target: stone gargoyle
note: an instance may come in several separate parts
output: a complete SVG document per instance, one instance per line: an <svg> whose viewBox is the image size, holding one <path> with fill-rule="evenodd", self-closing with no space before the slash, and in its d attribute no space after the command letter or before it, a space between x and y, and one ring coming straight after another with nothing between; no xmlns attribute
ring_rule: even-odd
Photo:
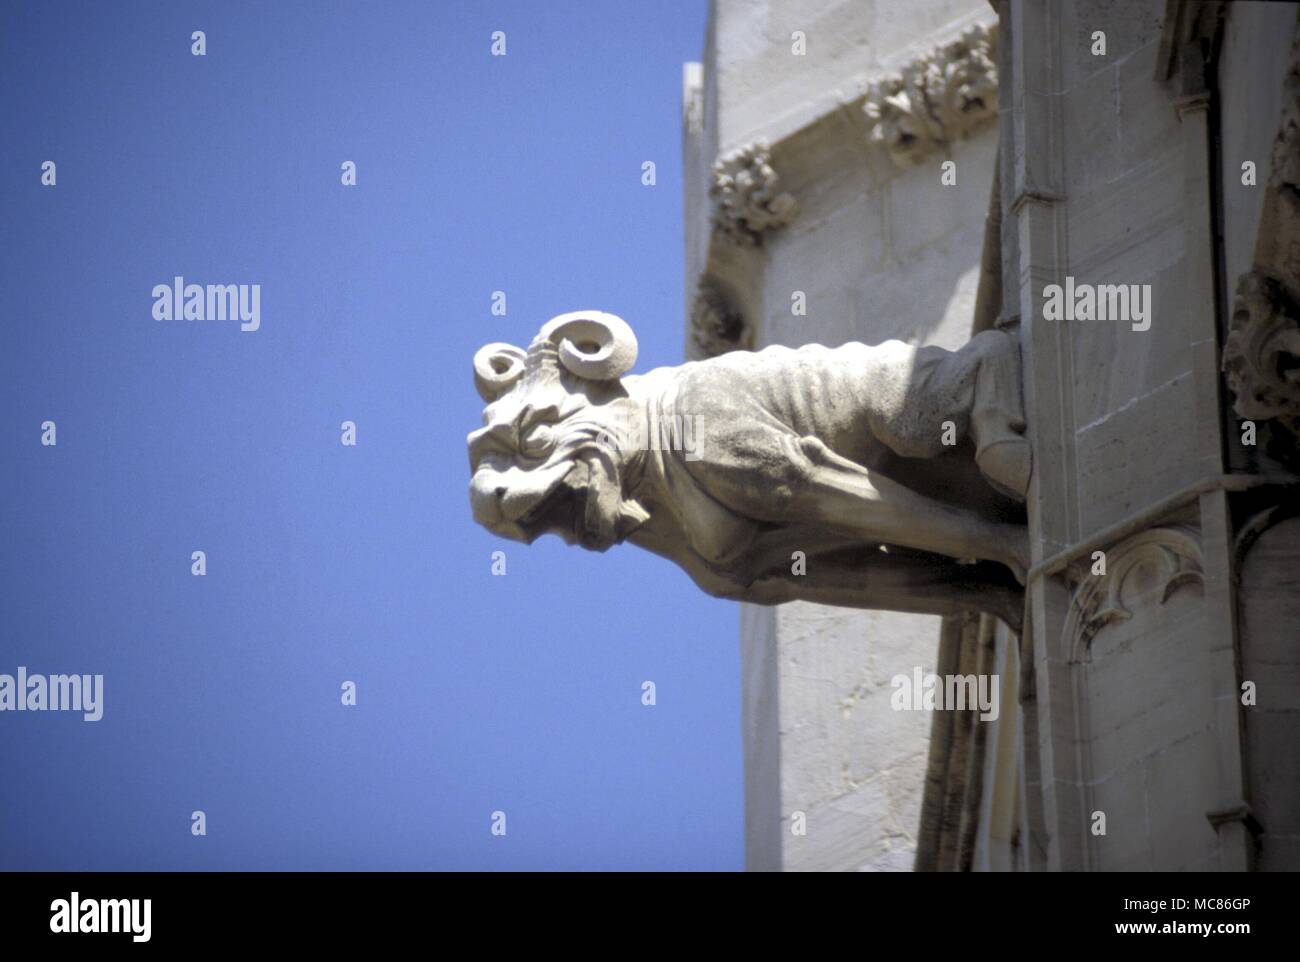
<svg viewBox="0 0 1300 962"><path fill-rule="evenodd" d="M475 383L486 403L483 427L468 436L474 519L502 537L529 543L545 532L599 552L625 540L670 559L711 595L763 604L802 600L832 605L940 614L982 609L1020 627L1027 549L1022 503L1031 471L1031 448L1023 433L1018 342L1004 331L982 331L957 351L894 342L740 351L626 377L637 356L637 340L627 323L609 313L582 311L558 316L543 326L527 351L508 344L487 344L474 357Z"/></svg>

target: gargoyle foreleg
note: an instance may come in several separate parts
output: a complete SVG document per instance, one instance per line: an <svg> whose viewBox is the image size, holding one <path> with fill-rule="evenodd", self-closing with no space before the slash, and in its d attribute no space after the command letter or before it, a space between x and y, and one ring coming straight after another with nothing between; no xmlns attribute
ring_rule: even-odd
<svg viewBox="0 0 1300 962"><path fill-rule="evenodd" d="M791 454L806 458L806 482L793 492L792 515L804 519L812 519L840 530L855 532L866 542L889 542L954 558L991 560L1007 565L1022 583L1028 566L1028 542L1023 526L989 521L972 511L922 495L834 453L815 437L805 437L797 440L798 451Z"/></svg>
<svg viewBox="0 0 1300 962"><path fill-rule="evenodd" d="M976 463L993 486L1007 496L1020 501L1025 500L1032 470L1032 447L1024 435L1025 423L1020 395L1020 357L1018 345L1012 336L1003 332L985 331L970 343L992 344L980 362L970 417L970 430L976 445Z"/></svg>
<svg viewBox="0 0 1300 962"><path fill-rule="evenodd" d="M871 432L900 456L930 458L941 452L942 425L953 424L962 435L968 432L975 446L975 462L991 485L1006 496L1023 502L1032 472L1032 449L1026 436L1021 393L1020 352L1017 338L1005 332L989 330L979 333L955 352L933 345L918 347L891 340L867 350L867 379L881 403L871 416Z"/></svg>

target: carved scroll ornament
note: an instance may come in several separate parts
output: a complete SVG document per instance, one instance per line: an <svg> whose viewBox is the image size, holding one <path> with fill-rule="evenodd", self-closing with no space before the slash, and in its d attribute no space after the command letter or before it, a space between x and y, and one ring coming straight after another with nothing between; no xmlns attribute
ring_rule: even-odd
<svg viewBox="0 0 1300 962"><path fill-rule="evenodd" d="M1182 587L1191 585L1203 591L1204 581L1202 554L1197 531L1186 525L1168 525L1145 530L1109 548L1103 553L1105 568L1103 574L1093 574L1091 561L1073 568L1070 575L1075 587L1065 631L1076 658L1082 659L1092 638L1107 624L1132 618L1137 596L1147 590L1156 591L1155 604L1163 605Z"/></svg>

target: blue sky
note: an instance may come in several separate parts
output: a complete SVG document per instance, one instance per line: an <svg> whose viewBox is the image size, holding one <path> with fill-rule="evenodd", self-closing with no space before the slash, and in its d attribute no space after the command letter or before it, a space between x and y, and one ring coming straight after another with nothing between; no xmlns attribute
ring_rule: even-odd
<svg viewBox="0 0 1300 962"><path fill-rule="evenodd" d="M623 315L641 337L640 370L681 361L683 329L680 116L681 63L699 58L706 16L702 3L9 3L0 8L0 272L0 593L0 672L103 673L104 719L92 724L69 712L0 712L0 869L272 869L741 868L742 820L737 609L704 596L671 564L626 546L595 556L548 537L530 547L501 542L471 523L465 435L481 422L469 361L483 342L526 343L549 316L589 306ZM194 283L261 285L261 330L226 321L154 321L151 290L179 275ZM492 31L506 31L507 57L490 56ZM191 551L207 552L207 576L191 576ZM358 706L340 704L342 681L357 682ZM340 185L342 161L357 163L357 187ZM341 421L356 421L357 446L340 444ZM206 31L207 56L191 55L191 31ZM207 813L207 837L190 834L193 810ZM39 183L44 160L57 162L57 186ZM641 185L642 161L657 163L657 186ZM489 312L494 290L507 292L507 316ZM495 549L507 551L507 576L490 573ZM39 443L45 420L57 423L57 446ZM657 705L641 705L642 681L656 682ZM507 835L489 832L496 810L506 812Z"/></svg>

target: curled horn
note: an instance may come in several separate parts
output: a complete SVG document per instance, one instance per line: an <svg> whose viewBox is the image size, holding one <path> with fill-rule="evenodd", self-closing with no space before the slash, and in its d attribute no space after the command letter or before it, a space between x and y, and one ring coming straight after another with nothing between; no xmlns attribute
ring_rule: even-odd
<svg viewBox="0 0 1300 962"><path fill-rule="evenodd" d="M616 315L597 311L576 311L555 317L544 325L539 334L539 340L556 344L560 361L570 372L584 379L603 381L617 378L631 369L636 360L638 349L636 337L628 324Z"/></svg>
<svg viewBox="0 0 1300 962"><path fill-rule="evenodd" d="M526 353L520 348L509 344L497 342L482 347L473 358L475 387L485 402L492 402L510 389L524 373Z"/></svg>

